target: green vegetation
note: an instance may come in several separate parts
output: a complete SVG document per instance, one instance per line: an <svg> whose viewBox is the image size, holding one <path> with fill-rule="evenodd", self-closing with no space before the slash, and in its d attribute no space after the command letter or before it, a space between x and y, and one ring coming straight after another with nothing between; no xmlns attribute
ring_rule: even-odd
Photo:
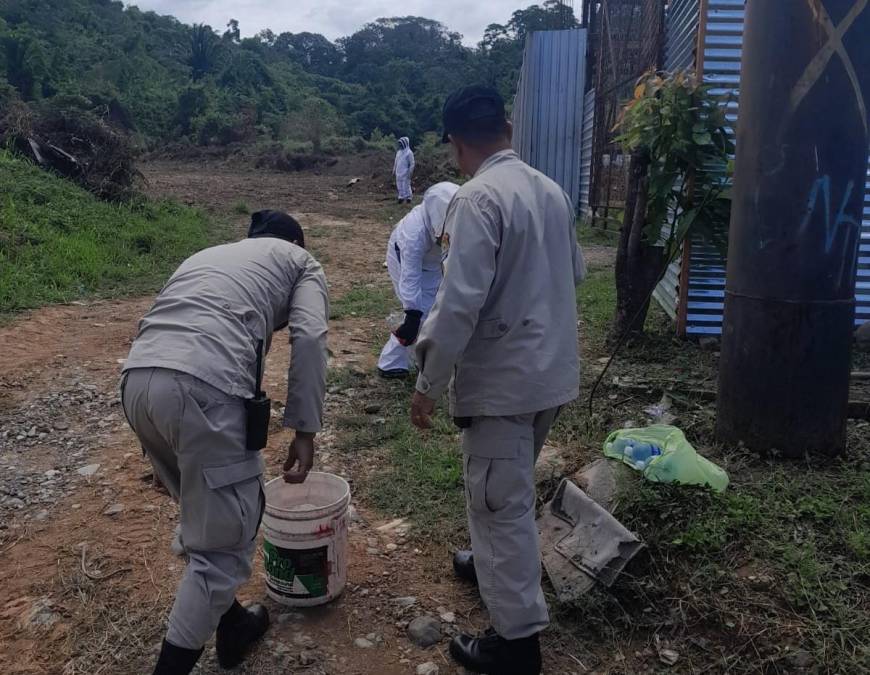
<svg viewBox="0 0 870 675"><path fill-rule="evenodd" d="M174 19L111 0L7 0L0 4L0 103L17 98L37 107L74 105L95 111L118 125L137 132L142 140L156 147L170 141L204 145L271 140L304 142L316 153L329 147L328 138L410 135L417 144L425 132L439 129L442 100L454 88L476 80L494 85L510 99L521 64L525 36L529 30L576 26L574 15L551 0L513 13L506 25L492 24L475 50L463 46L461 36L436 21L418 17L382 18L333 43L319 34L264 31L254 37L242 38L238 21L232 20L221 35L204 25L187 26Z"/></svg>
<svg viewBox="0 0 870 675"><path fill-rule="evenodd" d="M330 319L338 320L350 317L366 317L375 320L384 321L390 312L398 308L392 288L385 284L383 285L370 285L355 287L332 303Z"/></svg>
<svg viewBox="0 0 870 675"><path fill-rule="evenodd" d="M0 152L0 314L90 295L131 294L155 290L185 256L210 243L209 222L200 212L168 202L148 203L143 200L126 204L111 204L99 201L88 192L8 154Z"/></svg>

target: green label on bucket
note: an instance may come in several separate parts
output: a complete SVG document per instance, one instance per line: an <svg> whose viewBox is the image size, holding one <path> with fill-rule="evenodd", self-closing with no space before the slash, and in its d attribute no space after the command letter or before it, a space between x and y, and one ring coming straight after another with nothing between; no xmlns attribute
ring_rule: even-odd
<svg viewBox="0 0 870 675"><path fill-rule="evenodd" d="M265 539L264 544L264 556L268 587L277 594L294 599L306 599L327 596L329 575L328 546L318 548L299 550L279 547Z"/></svg>

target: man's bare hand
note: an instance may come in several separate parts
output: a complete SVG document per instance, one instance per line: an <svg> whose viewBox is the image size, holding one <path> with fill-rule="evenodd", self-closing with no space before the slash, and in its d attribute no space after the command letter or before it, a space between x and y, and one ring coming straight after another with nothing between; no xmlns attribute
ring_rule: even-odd
<svg viewBox="0 0 870 675"><path fill-rule="evenodd" d="M283 467L283 477L285 482L293 484L300 484L304 482L313 466L315 451L315 434L309 433L297 432L294 440L291 444L288 453L288 457Z"/></svg>
<svg viewBox="0 0 870 675"><path fill-rule="evenodd" d="M436 402L416 390L412 399L411 412L411 421L413 425L422 430L431 429L433 426L432 418L435 408Z"/></svg>

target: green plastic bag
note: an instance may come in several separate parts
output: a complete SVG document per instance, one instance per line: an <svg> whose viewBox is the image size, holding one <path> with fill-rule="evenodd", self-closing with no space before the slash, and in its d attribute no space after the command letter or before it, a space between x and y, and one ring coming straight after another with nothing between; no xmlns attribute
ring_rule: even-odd
<svg viewBox="0 0 870 675"><path fill-rule="evenodd" d="M609 435L604 445L604 453L607 457L620 460L635 469L641 470L621 449L614 447L618 440L624 439L639 443L647 443L661 450L661 454L652 456L642 470L644 477L652 482L675 483L690 485L706 485L718 492L724 491L729 482L728 475L723 469L699 454L687 440L683 432L678 427L663 425L655 425L644 428L619 430Z"/></svg>

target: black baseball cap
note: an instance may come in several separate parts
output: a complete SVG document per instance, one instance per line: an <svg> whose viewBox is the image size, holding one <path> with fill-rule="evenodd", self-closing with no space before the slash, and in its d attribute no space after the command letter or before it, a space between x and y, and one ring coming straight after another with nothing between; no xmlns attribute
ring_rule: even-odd
<svg viewBox="0 0 870 675"><path fill-rule="evenodd" d="M449 143L449 135L460 135L464 132L473 132L481 129L488 130L504 124L506 120L505 105L503 98L495 89L481 85L472 85L461 89L453 93L445 103L443 111L443 122L444 130L442 139L443 143Z"/></svg>
<svg viewBox="0 0 870 675"><path fill-rule="evenodd" d="M276 237L297 244L304 248L304 233L300 224L290 215L280 211L270 210L263 210L252 214L250 226L248 232L248 238Z"/></svg>

